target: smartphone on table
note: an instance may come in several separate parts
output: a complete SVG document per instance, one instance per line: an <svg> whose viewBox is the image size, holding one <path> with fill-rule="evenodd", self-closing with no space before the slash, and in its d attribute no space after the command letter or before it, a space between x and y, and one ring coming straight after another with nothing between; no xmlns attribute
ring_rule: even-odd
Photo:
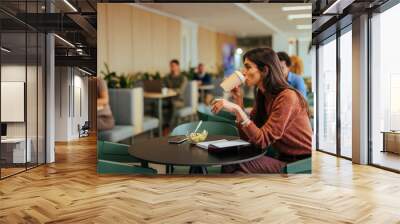
<svg viewBox="0 0 400 224"><path fill-rule="evenodd" d="M189 139L185 136L183 135L179 136L173 136L168 139L168 143L173 144L179 144L184 142Z"/></svg>

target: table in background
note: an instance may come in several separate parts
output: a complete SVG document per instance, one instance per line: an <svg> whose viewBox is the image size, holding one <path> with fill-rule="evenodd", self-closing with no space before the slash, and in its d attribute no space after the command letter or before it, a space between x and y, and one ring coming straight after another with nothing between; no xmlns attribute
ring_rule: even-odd
<svg viewBox="0 0 400 224"><path fill-rule="evenodd" d="M173 97L177 95L177 94L174 90L170 89L169 88L166 94L153 92L144 92L144 98L157 100L158 108L159 127L159 136L163 135L162 134L162 127L163 123L162 116L162 101L163 99Z"/></svg>
<svg viewBox="0 0 400 224"><path fill-rule="evenodd" d="M266 150L258 149L252 146L236 149L226 153L210 153L205 149L200 148L192 144L187 141L180 144L171 144L167 142L170 137L163 137L159 138L138 140L135 144L130 147L129 152L131 155L141 160L152 163L167 165L199 167L204 175L207 173L206 167L216 165L226 165L237 164L252 160L265 155ZM208 136L206 141L225 139L229 140L238 139L238 137L232 136Z"/></svg>
<svg viewBox="0 0 400 224"><path fill-rule="evenodd" d="M26 138L14 138L8 137L4 139L1 139L1 146L2 144L1 151L1 159L4 160L5 165L6 164L24 164L27 162L31 162L31 155L32 157L31 150L32 142L30 138L24 139ZM27 145L26 150L25 152L25 145Z"/></svg>
<svg viewBox="0 0 400 224"><path fill-rule="evenodd" d="M212 90L216 87L212 84L208 84L210 85L201 85L199 86L201 101L204 102L205 92L205 91L210 90Z"/></svg>

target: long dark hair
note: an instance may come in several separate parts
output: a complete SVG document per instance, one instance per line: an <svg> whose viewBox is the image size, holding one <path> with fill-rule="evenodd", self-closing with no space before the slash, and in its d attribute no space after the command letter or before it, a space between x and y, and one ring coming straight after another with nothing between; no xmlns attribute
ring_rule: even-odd
<svg viewBox="0 0 400 224"><path fill-rule="evenodd" d="M302 108L306 109L308 114L308 105L305 99L301 93L289 85L284 75L280 66L280 62L278 56L272 49L268 48L257 48L249 51L244 54L243 59L243 63L247 59L256 64L257 68L261 72L263 80L263 85L265 89L265 94L262 93L261 90L257 90L256 99L256 114L254 118L255 123L259 128L265 123L268 118L269 114L266 113L265 106L265 95L270 94L276 96L284 90L289 89L295 91L299 98Z"/></svg>

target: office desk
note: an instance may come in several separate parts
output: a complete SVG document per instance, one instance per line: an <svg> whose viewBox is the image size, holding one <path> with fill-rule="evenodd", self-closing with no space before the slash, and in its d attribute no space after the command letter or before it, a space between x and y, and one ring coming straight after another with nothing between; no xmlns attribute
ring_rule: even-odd
<svg viewBox="0 0 400 224"><path fill-rule="evenodd" d="M7 138L1 140L1 159L5 161L5 163L10 164L19 164L29 162L31 162L31 148L32 142L30 138L27 138L27 143L26 152L25 149L25 138Z"/></svg>
<svg viewBox="0 0 400 224"><path fill-rule="evenodd" d="M162 126L163 122L162 117L162 101L163 99L173 97L177 95L177 94L174 90L170 89L169 88L166 94L151 92L144 92L144 98L150 99L157 100L158 108L159 129L159 136L163 135L162 134Z"/></svg>

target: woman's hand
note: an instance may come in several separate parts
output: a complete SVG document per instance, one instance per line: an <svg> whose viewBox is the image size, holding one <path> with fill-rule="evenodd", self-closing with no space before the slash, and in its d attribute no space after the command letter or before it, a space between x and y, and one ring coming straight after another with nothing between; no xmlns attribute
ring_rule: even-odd
<svg viewBox="0 0 400 224"><path fill-rule="evenodd" d="M240 87L238 86L234 87L231 91L231 93L234 103L235 103L241 108L243 108L243 93Z"/></svg>
<svg viewBox="0 0 400 224"><path fill-rule="evenodd" d="M224 99L217 99L216 101L215 99L213 103L212 101L212 106L211 110L213 113L217 113L221 111L223 109L225 109L230 112L235 113L237 112L238 108L240 108L237 104L230 102Z"/></svg>

